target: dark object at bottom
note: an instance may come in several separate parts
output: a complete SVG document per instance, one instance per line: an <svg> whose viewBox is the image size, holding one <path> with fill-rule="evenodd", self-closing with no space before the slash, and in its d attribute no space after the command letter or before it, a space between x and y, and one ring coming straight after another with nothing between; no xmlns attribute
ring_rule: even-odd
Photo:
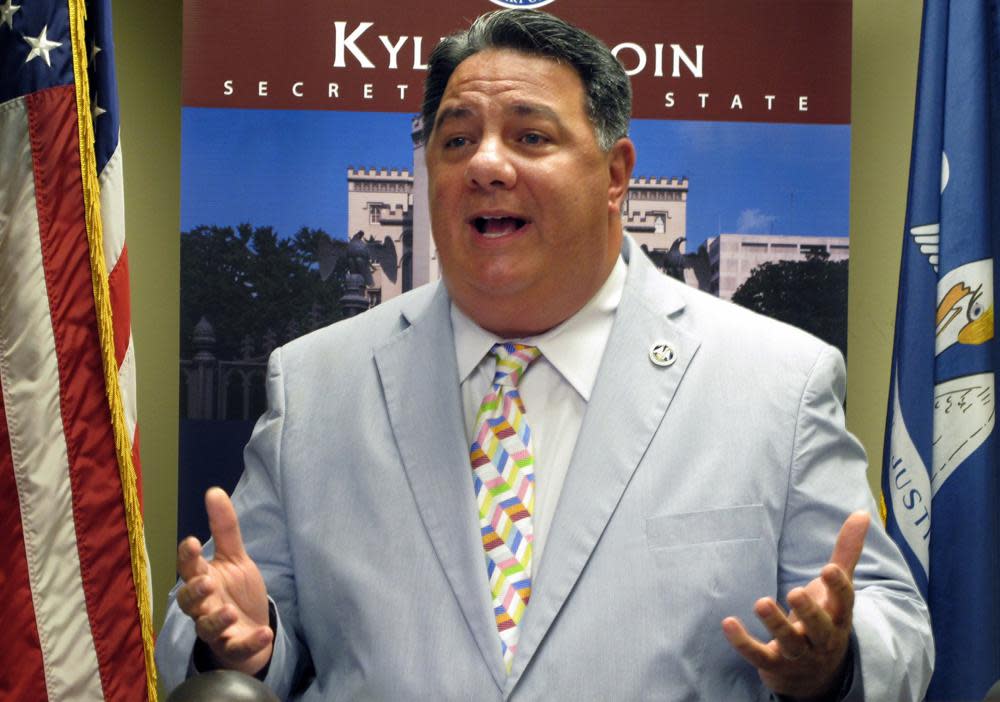
<svg viewBox="0 0 1000 702"><path fill-rule="evenodd" d="M1000 702L1000 679L990 688L983 702Z"/></svg>
<svg viewBox="0 0 1000 702"><path fill-rule="evenodd" d="M278 697L265 685L257 679L237 671L217 670L200 674L190 678L173 690L166 702L280 702Z"/></svg>

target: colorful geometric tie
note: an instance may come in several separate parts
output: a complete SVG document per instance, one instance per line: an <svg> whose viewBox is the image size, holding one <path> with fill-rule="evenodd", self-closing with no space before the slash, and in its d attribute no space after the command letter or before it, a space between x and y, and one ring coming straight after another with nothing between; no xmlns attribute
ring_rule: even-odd
<svg viewBox="0 0 1000 702"><path fill-rule="evenodd" d="M516 386L529 364L540 356L538 348L509 342L493 346L492 353L498 359L492 387L483 400L477 415L477 432L470 451L486 564L493 600L494 612L505 664L509 673L517 646L520 623L531 594L531 565L533 534L531 517L534 505L534 480L530 430L525 419L525 409Z"/></svg>

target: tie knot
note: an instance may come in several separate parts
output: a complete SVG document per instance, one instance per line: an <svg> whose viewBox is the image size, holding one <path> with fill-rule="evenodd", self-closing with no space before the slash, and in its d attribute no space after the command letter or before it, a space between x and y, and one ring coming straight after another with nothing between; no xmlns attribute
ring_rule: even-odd
<svg viewBox="0 0 1000 702"><path fill-rule="evenodd" d="M542 354L537 347L509 342L494 345L492 353L497 359L496 369L493 384L507 386L516 387L522 375L531 363Z"/></svg>

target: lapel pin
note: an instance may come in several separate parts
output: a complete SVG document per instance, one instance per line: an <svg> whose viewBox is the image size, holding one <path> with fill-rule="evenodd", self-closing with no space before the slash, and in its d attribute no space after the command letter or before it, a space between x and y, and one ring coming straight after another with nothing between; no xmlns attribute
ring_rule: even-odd
<svg viewBox="0 0 1000 702"><path fill-rule="evenodd" d="M677 354L671 345L663 340L652 345L649 351L649 357L652 363L660 367L668 367L674 364L677 359Z"/></svg>

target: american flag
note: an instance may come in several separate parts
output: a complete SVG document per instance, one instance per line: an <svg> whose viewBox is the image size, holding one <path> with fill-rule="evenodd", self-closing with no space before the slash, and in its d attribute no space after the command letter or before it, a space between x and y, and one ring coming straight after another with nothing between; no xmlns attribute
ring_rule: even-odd
<svg viewBox="0 0 1000 702"><path fill-rule="evenodd" d="M122 167L109 0L0 0L0 423L0 653L0 699L66 701L156 699L147 563L140 510L138 447L122 188Z"/></svg>

